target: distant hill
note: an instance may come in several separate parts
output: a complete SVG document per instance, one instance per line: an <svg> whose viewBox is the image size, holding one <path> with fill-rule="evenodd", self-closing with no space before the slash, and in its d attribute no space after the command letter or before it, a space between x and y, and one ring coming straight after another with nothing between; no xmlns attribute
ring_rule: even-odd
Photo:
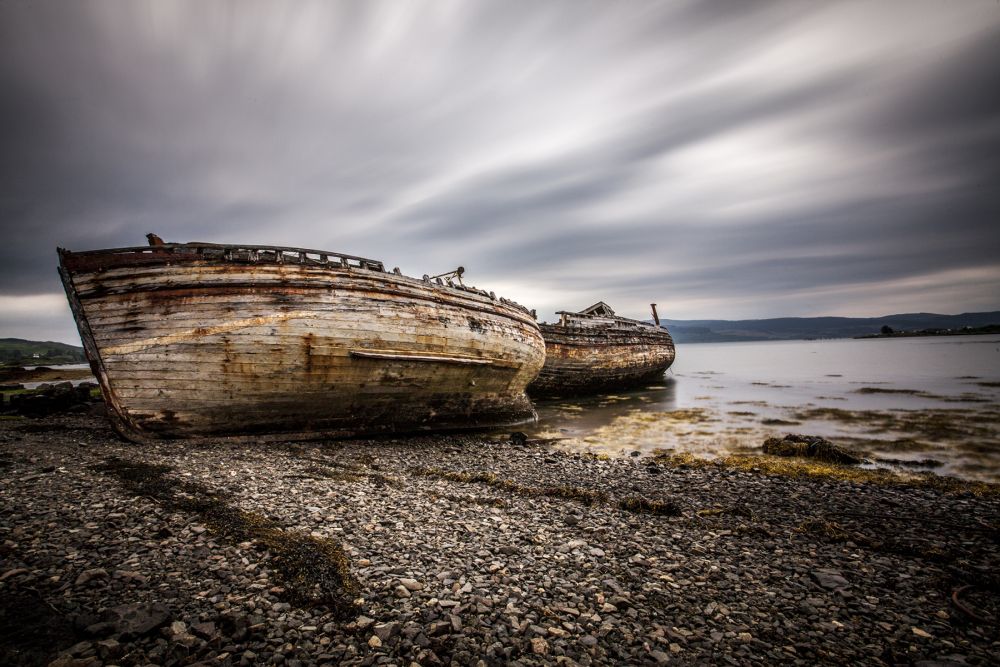
<svg viewBox="0 0 1000 667"><path fill-rule="evenodd" d="M907 331L929 329L958 329L964 327L981 327L1000 323L1000 311L950 315L923 313L900 314L871 318L825 317L803 318L782 318L751 320L661 320L678 343L757 341L835 338L846 338L878 333L885 324L897 331Z"/></svg>
<svg viewBox="0 0 1000 667"><path fill-rule="evenodd" d="M51 341L40 342L14 338L2 338L0 342L0 365L49 365L87 362L82 347Z"/></svg>

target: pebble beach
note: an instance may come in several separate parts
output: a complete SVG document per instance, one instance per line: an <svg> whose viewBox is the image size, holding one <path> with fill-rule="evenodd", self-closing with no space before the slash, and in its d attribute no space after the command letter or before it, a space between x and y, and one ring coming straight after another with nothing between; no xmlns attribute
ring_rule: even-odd
<svg viewBox="0 0 1000 667"><path fill-rule="evenodd" d="M466 435L392 439L282 443L225 440L138 445L120 441L100 415L80 413L33 419L9 417L0 421L0 663L12 665L225 665L764 664L983 665L1000 663L1000 496L992 486L883 483L779 474L770 470L638 455L611 458L561 450L544 440Z"/></svg>

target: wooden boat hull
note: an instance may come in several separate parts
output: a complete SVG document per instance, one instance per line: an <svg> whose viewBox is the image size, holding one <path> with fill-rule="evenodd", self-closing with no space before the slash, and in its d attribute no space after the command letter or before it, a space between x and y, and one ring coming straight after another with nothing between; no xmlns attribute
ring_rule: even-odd
<svg viewBox="0 0 1000 667"><path fill-rule="evenodd" d="M522 307L484 292L386 273L377 262L295 249L233 251L233 246L185 245L76 253L60 250L60 271L92 369L99 380L114 427L129 440L271 434L279 438L328 437L438 429L500 427L536 419L533 407L523 391L544 363L544 343L532 316Z"/></svg>
<svg viewBox="0 0 1000 667"><path fill-rule="evenodd" d="M529 393L536 396L580 394L640 385L661 379L675 359L675 348L672 338L665 329L644 325L629 329L568 327L543 324L540 328L546 344L546 358L542 371L528 387Z"/></svg>

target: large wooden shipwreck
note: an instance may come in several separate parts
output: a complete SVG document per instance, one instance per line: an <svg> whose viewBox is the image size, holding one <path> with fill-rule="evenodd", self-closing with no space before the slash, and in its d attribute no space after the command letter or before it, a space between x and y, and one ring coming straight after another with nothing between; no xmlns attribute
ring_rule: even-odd
<svg viewBox="0 0 1000 667"><path fill-rule="evenodd" d="M78 252L59 249L60 272L91 367L100 384L113 426L126 438L140 442L162 438L275 434L278 438L305 438L460 428L505 427L536 418L524 389L544 364L545 346L532 312L513 302L462 284L461 271L418 279L385 270L382 262L331 252L286 247L225 245L202 243L166 244L150 234L150 246Z"/></svg>
<svg viewBox="0 0 1000 667"><path fill-rule="evenodd" d="M559 311L560 321L555 324L540 324L546 347L546 357L544 366L538 377L529 385L528 392L536 396L578 394L639 385L660 379L675 359L675 347L669 332L661 325L653 303L654 324L617 316L610 306L601 301L580 312Z"/></svg>

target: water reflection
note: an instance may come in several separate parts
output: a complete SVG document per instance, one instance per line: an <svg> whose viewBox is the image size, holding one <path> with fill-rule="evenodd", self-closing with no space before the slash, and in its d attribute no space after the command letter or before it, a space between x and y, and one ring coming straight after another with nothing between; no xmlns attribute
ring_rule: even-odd
<svg viewBox="0 0 1000 667"><path fill-rule="evenodd" d="M539 423L526 432L533 437L552 438L557 447L616 455L664 450L710 456L757 451L765 438L791 432L821 435L860 451L877 464L916 470L929 469L970 478L1000 482L1000 336L873 340L802 341L681 346L677 364L661 383L639 389L588 397L537 401Z"/></svg>

